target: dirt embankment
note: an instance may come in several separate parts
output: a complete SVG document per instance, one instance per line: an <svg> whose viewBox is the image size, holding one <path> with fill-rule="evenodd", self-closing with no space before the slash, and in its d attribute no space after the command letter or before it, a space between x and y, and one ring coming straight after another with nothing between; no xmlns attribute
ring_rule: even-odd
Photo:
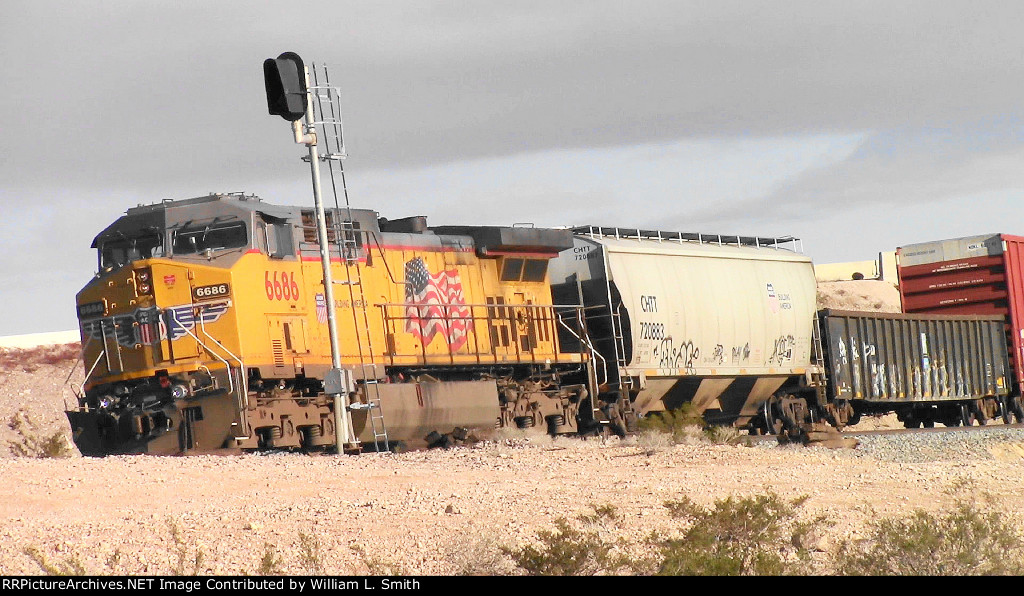
<svg viewBox="0 0 1024 596"><path fill-rule="evenodd" d="M896 286L890 282L874 280L848 280L850 281L821 282L817 283L817 305L819 309L826 308L841 310L896 313L901 312L901 304L899 292Z"/></svg>

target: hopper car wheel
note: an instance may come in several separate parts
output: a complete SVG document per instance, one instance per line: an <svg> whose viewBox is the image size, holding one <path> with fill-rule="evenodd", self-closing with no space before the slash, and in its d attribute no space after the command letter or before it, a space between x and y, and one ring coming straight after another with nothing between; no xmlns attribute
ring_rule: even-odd
<svg viewBox="0 0 1024 596"><path fill-rule="evenodd" d="M785 428L785 424L779 415L776 409L776 397L764 403L763 410L761 415L765 423L765 434L778 436L782 434Z"/></svg>
<svg viewBox="0 0 1024 596"><path fill-rule="evenodd" d="M926 420L922 421L922 426L925 428L934 428L935 424L934 420L928 419L930 420Z"/></svg>
<svg viewBox="0 0 1024 596"><path fill-rule="evenodd" d="M1009 398L1003 398L999 400L999 409L1000 415L1004 424L1011 424L1013 420L1013 415L1011 411L1011 406L1009 402Z"/></svg>

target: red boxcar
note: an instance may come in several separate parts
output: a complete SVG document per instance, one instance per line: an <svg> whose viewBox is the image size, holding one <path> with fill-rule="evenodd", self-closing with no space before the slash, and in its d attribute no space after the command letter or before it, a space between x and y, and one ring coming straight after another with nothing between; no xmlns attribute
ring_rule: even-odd
<svg viewBox="0 0 1024 596"><path fill-rule="evenodd" d="M1004 316L1007 323L1008 351L1016 385L1016 394L1020 395L1024 386L1024 263L1024 237L1004 234L983 235L910 245L897 249L898 278L903 311L907 313L958 314L996 314Z"/></svg>

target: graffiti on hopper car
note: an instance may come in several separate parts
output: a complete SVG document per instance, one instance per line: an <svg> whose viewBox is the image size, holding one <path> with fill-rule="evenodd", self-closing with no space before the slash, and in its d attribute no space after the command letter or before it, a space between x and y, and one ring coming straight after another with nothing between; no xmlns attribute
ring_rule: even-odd
<svg viewBox="0 0 1024 596"><path fill-rule="evenodd" d="M778 338L774 341L774 350L768 362L780 365L784 362L793 360L793 350L795 342L794 336L790 335L785 335Z"/></svg>
<svg viewBox="0 0 1024 596"><path fill-rule="evenodd" d="M681 368L689 370L693 368L694 363L700 355L700 350L693 341L687 340L676 347L672 338L668 337L661 341L655 348L653 354L654 358L658 360L658 368Z"/></svg>
<svg viewBox="0 0 1024 596"><path fill-rule="evenodd" d="M732 362L735 364L739 364L740 362L749 360L751 350L749 341L742 346L734 346L731 351L732 353Z"/></svg>

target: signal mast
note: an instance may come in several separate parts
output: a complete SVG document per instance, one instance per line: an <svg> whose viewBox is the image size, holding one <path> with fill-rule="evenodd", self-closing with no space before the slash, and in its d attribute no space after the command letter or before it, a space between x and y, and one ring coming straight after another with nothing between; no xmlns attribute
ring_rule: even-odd
<svg viewBox="0 0 1024 596"><path fill-rule="evenodd" d="M315 214L323 275L324 295L327 308L327 319L331 348L332 366L324 378L324 392L333 399L337 453L342 455L346 450L358 452L359 442L354 433L350 412L349 396L354 392L354 382L351 372L341 367L341 356L338 335L326 219L322 200L316 127L310 95L309 73L301 58L295 52L284 52L275 59L271 58L264 61L263 67L269 114L280 116L291 123L295 143L308 146L308 160L310 164L315 205ZM327 153L326 159L340 159L345 156L342 152L338 154Z"/></svg>

